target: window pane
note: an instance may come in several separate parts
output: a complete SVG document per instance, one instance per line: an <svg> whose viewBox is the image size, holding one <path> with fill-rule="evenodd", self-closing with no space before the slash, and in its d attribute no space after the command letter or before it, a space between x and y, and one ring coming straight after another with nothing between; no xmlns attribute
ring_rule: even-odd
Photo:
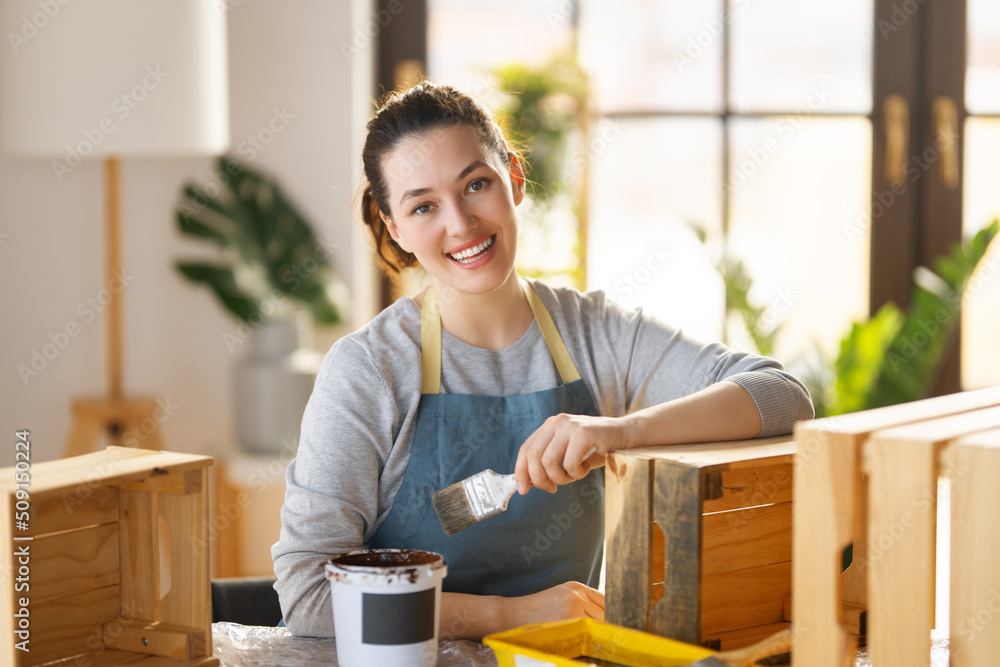
<svg viewBox="0 0 1000 667"><path fill-rule="evenodd" d="M449 84L473 95L493 108L502 100L495 89L495 79L485 73L499 66L515 61L540 66L561 50L570 48L573 18L570 3L555 1L511 0L502 4L468 2L464 0L428 0L428 76L432 81Z"/></svg>
<svg viewBox="0 0 1000 667"><path fill-rule="evenodd" d="M785 324L778 338L775 356L788 363L817 342L833 356L851 321L868 316L869 221L871 138L870 121L860 118L816 119L798 121L793 117L773 118L733 120L732 127L732 153L729 183L732 194L731 253L744 261L754 282L750 295L753 304L773 308Z"/></svg>
<svg viewBox="0 0 1000 667"><path fill-rule="evenodd" d="M995 0L968 0L968 67L966 85L966 102L968 110L973 113L1000 113L1000 4Z"/></svg>
<svg viewBox="0 0 1000 667"><path fill-rule="evenodd" d="M969 286L963 307L962 342L962 386L966 389L978 388L1000 384L1000 355L997 350L998 333L1000 329L1000 243L994 242L988 255L983 261ZM964 230L966 235L972 234L990 221L1000 216L1000 162L996 157L1000 152L1000 119L969 119L966 123L965 143Z"/></svg>
<svg viewBox="0 0 1000 667"><path fill-rule="evenodd" d="M773 111L784 112L799 109L810 95L826 99L811 111L867 113L871 110L873 20L874 12L872 0L841 0L837 2L802 2L798 0L732 0L731 101L733 109L746 112Z"/></svg>
<svg viewBox="0 0 1000 667"><path fill-rule="evenodd" d="M593 130L593 137L607 136L603 145L592 142L591 199L589 222L588 289L604 289L610 298L629 307L640 306L671 325L683 328L689 335L704 340L720 339L724 303L721 281L688 223L702 224L718 234L721 213L719 205L721 142L721 123L713 119L610 119L601 120Z"/></svg>
<svg viewBox="0 0 1000 667"><path fill-rule="evenodd" d="M669 110L680 111L721 111L722 15L722 0L629 0L617 2L599 0L581 3L579 52L582 64L590 74L595 108L601 112Z"/></svg>

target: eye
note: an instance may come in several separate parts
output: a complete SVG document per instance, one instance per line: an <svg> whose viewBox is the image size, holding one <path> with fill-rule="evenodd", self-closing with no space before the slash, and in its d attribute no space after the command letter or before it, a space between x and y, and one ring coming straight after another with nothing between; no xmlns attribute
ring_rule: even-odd
<svg viewBox="0 0 1000 667"><path fill-rule="evenodd" d="M479 178L472 181L468 186L468 190L472 192L480 192L486 189L488 185L489 181L487 178Z"/></svg>
<svg viewBox="0 0 1000 667"><path fill-rule="evenodd" d="M424 203L419 205L413 209L412 214L419 215L425 215L430 212L431 208L431 204L427 203Z"/></svg>

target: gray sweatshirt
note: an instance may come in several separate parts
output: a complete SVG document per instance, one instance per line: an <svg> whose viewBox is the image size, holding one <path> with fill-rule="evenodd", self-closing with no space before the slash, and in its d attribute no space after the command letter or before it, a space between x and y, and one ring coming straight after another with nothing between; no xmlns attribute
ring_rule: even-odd
<svg viewBox="0 0 1000 667"><path fill-rule="evenodd" d="M324 359L303 418L298 454L288 465L280 537L272 549L278 592L285 622L296 636L333 636L332 595L322 567L330 556L358 548L370 540L388 513L405 474L421 389L420 308L414 300L404 296L359 330L336 342ZM814 412L806 389L773 359L733 352L721 344L703 345L638 310L628 310L606 299L603 292L581 293L532 281L535 292L549 311L601 415L616 417L691 394L722 380L738 383L749 391L761 414L761 438L791 432L794 421L812 418ZM497 351L472 347L442 330L441 392L504 396L528 393L558 386L560 379L536 322L510 347Z"/></svg>

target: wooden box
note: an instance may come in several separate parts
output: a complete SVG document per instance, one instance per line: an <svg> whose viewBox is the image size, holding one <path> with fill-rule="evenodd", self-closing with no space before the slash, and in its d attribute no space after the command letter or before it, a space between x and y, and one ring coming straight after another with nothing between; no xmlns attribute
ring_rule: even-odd
<svg viewBox="0 0 1000 667"><path fill-rule="evenodd" d="M845 602L868 606L868 646L873 664L915 667L929 664L937 592L935 588L938 482L943 476L951 483L950 630L951 666L983 667L997 664L1000 647L1000 484L1000 391L999 387L802 423L796 429L793 596L796 639L792 663L798 667L848 667L854 665L855 643L840 622L839 610ZM844 549L853 543L853 563L842 578L836 566Z"/></svg>
<svg viewBox="0 0 1000 667"><path fill-rule="evenodd" d="M0 501L5 519L0 524L0 567L4 591L0 599L0 665L34 665L59 660L59 665L219 665L212 656L209 566L207 476L210 457L118 447L108 449L76 457L0 470Z"/></svg>
<svg viewBox="0 0 1000 667"><path fill-rule="evenodd" d="M606 473L607 504L606 621L717 649L739 648L787 627L785 607L792 585L792 504L794 440L790 436L760 440L649 448L615 453L608 458Z"/></svg>

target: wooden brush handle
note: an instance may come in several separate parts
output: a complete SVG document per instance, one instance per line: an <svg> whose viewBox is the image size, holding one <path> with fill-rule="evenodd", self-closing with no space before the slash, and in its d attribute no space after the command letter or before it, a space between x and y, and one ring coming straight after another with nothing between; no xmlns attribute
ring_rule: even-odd
<svg viewBox="0 0 1000 667"><path fill-rule="evenodd" d="M732 667L750 667L758 660L787 652L793 649L793 633L791 629L785 629L750 646L740 649L717 653L716 657Z"/></svg>

